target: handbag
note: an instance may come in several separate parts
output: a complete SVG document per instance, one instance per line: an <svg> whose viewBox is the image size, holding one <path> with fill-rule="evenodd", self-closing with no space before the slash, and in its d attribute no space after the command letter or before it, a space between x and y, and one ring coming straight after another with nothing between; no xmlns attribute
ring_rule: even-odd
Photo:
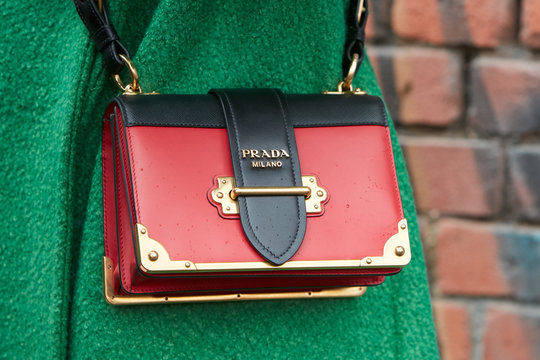
<svg viewBox="0 0 540 360"><path fill-rule="evenodd" d="M287 95L276 89L212 89L208 94L172 95L142 92L135 67L112 25L102 4L93 0L74 0L78 11L103 57L103 65L112 75L124 93L111 101L104 114L102 147L104 232L103 280L105 300L114 305L264 299L340 297L362 296L368 286L381 284L386 276L398 273L411 259L407 222L404 217L395 169L387 117L382 99L352 88L352 81L363 58L364 30L368 4L361 0L351 4L351 39L344 56L344 79L332 93ZM125 86L119 74L124 67L129 71L132 80Z"/></svg>

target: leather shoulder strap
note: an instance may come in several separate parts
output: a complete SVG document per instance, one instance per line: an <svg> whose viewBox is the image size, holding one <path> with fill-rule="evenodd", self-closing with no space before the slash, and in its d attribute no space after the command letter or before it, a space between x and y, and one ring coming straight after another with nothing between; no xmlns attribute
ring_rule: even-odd
<svg viewBox="0 0 540 360"><path fill-rule="evenodd" d="M111 74L119 74L124 65L118 54L122 54L129 58L130 57L127 49L120 41L117 33L113 25L111 24L105 7L100 8L94 0L74 0L77 11L83 22L89 31L91 37L97 48L102 54L104 68Z"/></svg>
<svg viewBox="0 0 540 360"><path fill-rule="evenodd" d="M127 58L131 58L125 46L121 43L114 27L109 20L105 6L100 6L96 4L96 0L74 0L77 11L83 22L88 29L91 37L103 57L103 65L108 72L112 74L119 74L124 65L118 54L124 54ZM368 13L368 0L349 0L349 8L347 12L347 32L345 48L343 59L343 77L347 76L354 54L358 54L359 58L357 69L358 70L363 59L364 52L365 29Z"/></svg>

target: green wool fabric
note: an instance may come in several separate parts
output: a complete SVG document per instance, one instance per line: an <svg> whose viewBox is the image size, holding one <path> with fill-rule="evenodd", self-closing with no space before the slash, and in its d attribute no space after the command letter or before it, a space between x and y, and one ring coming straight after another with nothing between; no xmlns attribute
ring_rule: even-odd
<svg viewBox="0 0 540 360"><path fill-rule="evenodd" d="M346 299L302 300L112 307L103 300L101 266L103 243L100 147L101 117L108 101L119 92L101 67L101 61L71 1L1 1L0 6L1 19L0 60L0 136L1 252L0 278L3 295L0 301L0 358L19 359L97 358L206 359L433 359L438 357L425 269L411 189L398 143L392 128L396 164L405 214L409 222L413 256L411 264L380 286L370 289L362 298ZM214 87L275 87L289 93L318 93L335 87L341 76L341 62L344 43L346 0L279 1L110 0L108 5L110 16L136 64L144 90L178 94L203 93ZM371 94L380 94L371 66L366 59L355 81Z"/></svg>

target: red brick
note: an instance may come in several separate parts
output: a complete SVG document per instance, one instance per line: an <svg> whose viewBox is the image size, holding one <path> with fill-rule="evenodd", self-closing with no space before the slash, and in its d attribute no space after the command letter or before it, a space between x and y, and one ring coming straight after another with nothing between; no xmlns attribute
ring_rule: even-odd
<svg viewBox="0 0 540 360"><path fill-rule="evenodd" d="M511 184L511 190L513 206L519 217L525 219L535 221L540 221L540 146L529 145L513 147L509 152L509 164Z"/></svg>
<svg viewBox="0 0 540 360"><path fill-rule="evenodd" d="M494 233L498 241L499 257L500 266L511 288L512 296L518 300L530 302L535 301L540 302L540 229L531 227L524 227L502 226L500 225L493 228Z"/></svg>
<svg viewBox="0 0 540 360"><path fill-rule="evenodd" d="M434 210L447 214L454 214L478 216L492 216L499 211L501 203L501 191L503 178L502 159L500 148L495 142L489 141L432 137L412 137L402 136L402 143L414 191L417 207L420 211L427 212Z"/></svg>
<svg viewBox="0 0 540 360"><path fill-rule="evenodd" d="M527 302L540 301L540 243L540 228L518 227L506 225L451 219L442 219L437 226L437 236L435 252L435 276L439 291L445 294L473 296L504 296Z"/></svg>
<svg viewBox="0 0 540 360"><path fill-rule="evenodd" d="M470 45L478 47L495 47L503 40L511 38L515 27L515 0L457 0L451 1L429 0L395 0L392 10L392 26L397 35L404 38L421 41L433 44Z"/></svg>
<svg viewBox="0 0 540 360"><path fill-rule="evenodd" d="M512 291L500 262L500 252L498 240L493 227L478 222L450 219L439 221L436 252L436 273L438 289L445 294L476 296L506 296L511 295Z"/></svg>
<svg viewBox="0 0 540 360"><path fill-rule="evenodd" d="M525 309L514 306L504 305L492 305L486 309L485 318L483 344L483 360L504 360L508 359L517 360L532 360L540 358L540 309Z"/></svg>
<svg viewBox="0 0 540 360"><path fill-rule="evenodd" d="M453 301L443 300L438 300L434 302L434 315L439 343L441 359L446 360L466 360L471 358L471 353L472 347L471 340L470 321L467 308L461 304Z"/></svg>
<svg viewBox="0 0 540 360"><path fill-rule="evenodd" d="M371 61L382 89L385 100L394 119L404 125L417 124L436 126L445 126L455 121L460 115L462 111L462 70L461 59L451 51L417 47L397 48L372 46L368 49Z"/></svg>
<svg viewBox="0 0 540 360"><path fill-rule="evenodd" d="M540 0L523 0L522 5L521 15L520 34L519 34L521 42L526 45L533 48L540 48Z"/></svg>
<svg viewBox="0 0 540 360"><path fill-rule="evenodd" d="M379 40L383 39L389 35L390 29L390 13L391 5L390 0L378 0L374 1L370 1L368 21L366 25L366 35L367 39L372 40Z"/></svg>
<svg viewBox="0 0 540 360"><path fill-rule="evenodd" d="M540 130L540 63L533 61L484 57L474 61L472 67L471 99L470 118L471 123L476 130L486 133L511 134L520 134Z"/></svg>

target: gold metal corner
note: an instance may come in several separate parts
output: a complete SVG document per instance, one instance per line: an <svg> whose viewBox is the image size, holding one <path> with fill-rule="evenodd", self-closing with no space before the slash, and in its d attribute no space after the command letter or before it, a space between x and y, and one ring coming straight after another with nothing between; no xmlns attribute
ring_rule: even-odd
<svg viewBox="0 0 540 360"><path fill-rule="evenodd" d="M166 248L155 240L149 237L148 230L143 224L136 224L137 242L137 255L141 271L150 274L200 272L230 272L253 271L307 270L381 268L396 268L406 266L411 261L411 254L408 231L407 220L403 219L398 222L398 232L386 241L383 251L383 255L375 256L367 256L360 260L321 260L299 261L290 261L278 266L262 261L248 262L204 263L195 263L189 260L171 260Z"/></svg>
<svg viewBox="0 0 540 360"><path fill-rule="evenodd" d="M402 267L408 264L411 259L411 253L407 220L403 219L398 222L398 233L389 238L385 244L382 256L378 256L366 257L361 260L361 267L385 268Z"/></svg>
<svg viewBox="0 0 540 360"><path fill-rule="evenodd" d="M363 295L366 291L366 287L354 286L312 291L283 292L263 293L230 293L215 295L134 295L130 294L120 295L115 293L114 288L114 271L112 259L103 256L103 285L104 297L109 304L117 306L126 305L160 304L183 303L206 302L235 301L260 300L267 300L311 298L335 298L358 297Z"/></svg>
<svg viewBox="0 0 540 360"><path fill-rule="evenodd" d="M184 272L188 272L197 270L196 264L188 260L171 260L167 250L157 241L149 237L147 229L143 224L136 224L137 249L138 263L141 271L148 273L160 273L169 272L174 269Z"/></svg>

